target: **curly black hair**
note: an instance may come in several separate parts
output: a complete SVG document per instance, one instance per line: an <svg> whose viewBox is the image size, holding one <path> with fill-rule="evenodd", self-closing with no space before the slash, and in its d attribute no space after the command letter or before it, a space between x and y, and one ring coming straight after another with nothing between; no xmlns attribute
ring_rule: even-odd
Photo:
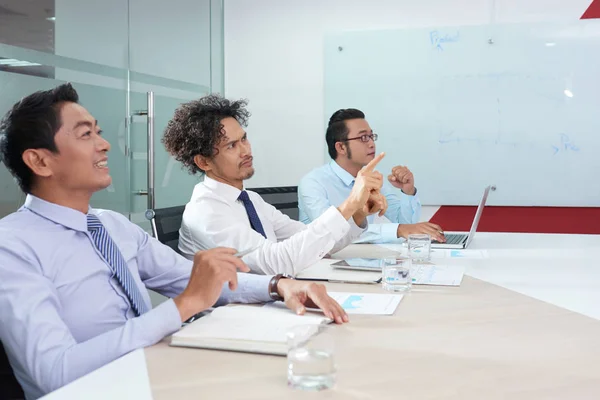
<svg viewBox="0 0 600 400"><path fill-rule="evenodd" d="M217 94L213 94L181 105L175 112L174 117L170 120L165 129L162 141L167 151L178 161L193 174L203 171L194 163L194 156L199 155L210 158L216 155L218 151L216 147L220 142L225 133L221 122L224 118L231 117L235 118L241 126L246 127L251 114L246 108L248 101L244 99L235 101L230 101Z"/></svg>

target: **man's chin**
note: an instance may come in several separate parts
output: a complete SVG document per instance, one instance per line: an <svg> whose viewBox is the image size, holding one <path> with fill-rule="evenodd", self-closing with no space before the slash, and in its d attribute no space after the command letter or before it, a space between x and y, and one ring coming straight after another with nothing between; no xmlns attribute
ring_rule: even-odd
<svg viewBox="0 0 600 400"><path fill-rule="evenodd" d="M249 167L251 168L247 168L246 171L243 171L243 178L241 179L245 180L249 179L254 175L255 171L253 167Z"/></svg>
<svg viewBox="0 0 600 400"><path fill-rule="evenodd" d="M367 155L362 159L359 163L357 159L355 162L363 167L365 166L374 159L375 155Z"/></svg>
<svg viewBox="0 0 600 400"><path fill-rule="evenodd" d="M112 178L109 174L105 179L102 179L99 183L98 181L97 190L95 191L100 191L108 188L112 183Z"/></svg>

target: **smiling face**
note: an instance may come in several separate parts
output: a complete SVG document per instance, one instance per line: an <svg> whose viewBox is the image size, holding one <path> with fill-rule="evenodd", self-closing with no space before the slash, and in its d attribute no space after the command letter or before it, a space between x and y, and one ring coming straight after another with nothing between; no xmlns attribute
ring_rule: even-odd
<svg viewBox="0 0 600 400"><path fill-rule="evenodd" d="M86 109L77 103L68 102L60 105L60 117L61 125L54 138L58 152L36 150L32 149L25 152L23 156L31 163L33 160L33 168L38 178L44 180L44 186L51 187L66 193L80 194L93 193L108 187L111 183L111 178L107 164L107 153L110 149L110 144L100 135L101 131L96 121Z"/></svg>
<svg viewBox="0 0 600 400"><path fill-rule="evenodd" d="M245 131L235 118L229 117L221 119L222 129L224 134L219 142L216 146L215 155L210 158L199 156L196 161L201 169L205 171L208 177L239 188L243 188L243 181L252 177L254 173L252 150Z"/></svg>

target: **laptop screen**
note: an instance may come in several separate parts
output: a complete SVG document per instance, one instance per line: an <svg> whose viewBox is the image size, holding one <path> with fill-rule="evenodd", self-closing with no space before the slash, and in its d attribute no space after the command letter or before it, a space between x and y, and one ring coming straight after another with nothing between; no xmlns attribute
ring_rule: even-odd
<svg viewBox="0 0 600 400"><path fill-rule="evenodd" d="M478 224L482 214L491 186L485 188L483 196L480 202L474 219L469 233L465 247L469 245L470 242L473 238L477 229Z"/></svg>

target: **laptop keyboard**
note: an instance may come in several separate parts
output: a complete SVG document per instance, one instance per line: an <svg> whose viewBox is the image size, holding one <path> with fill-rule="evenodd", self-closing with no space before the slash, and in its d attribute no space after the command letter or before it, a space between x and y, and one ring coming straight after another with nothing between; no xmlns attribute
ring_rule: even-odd
<svg viewBox="0 0 600 400"><path fill-rule="evenodd" d="M463 240L468 236L464 234L445 234L446 242L444 243L449 244L460 244L464 241ZM431 242L435 243L439 243L440 242L434 240Z"/></svg>

